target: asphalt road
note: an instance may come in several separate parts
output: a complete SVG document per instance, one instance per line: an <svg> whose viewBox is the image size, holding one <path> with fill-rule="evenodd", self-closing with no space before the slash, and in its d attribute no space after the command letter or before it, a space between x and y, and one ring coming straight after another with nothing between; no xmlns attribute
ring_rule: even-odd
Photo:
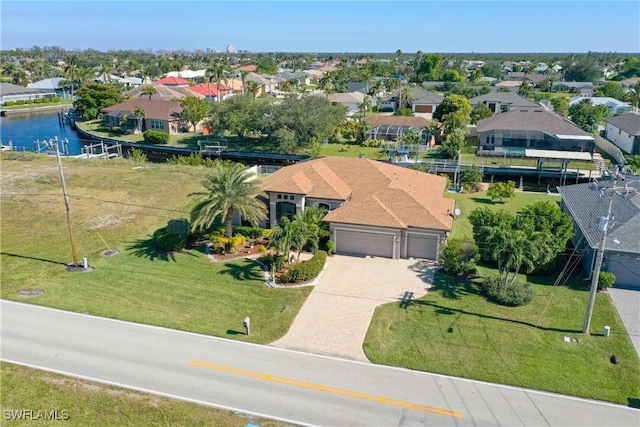
<svg viewBox="0 0 640 427"><path fill-rule="evenodd" d="M3 360L129 388L306 425L339 426L492 426L640 426L640 411L622 406L396 368L386 367L256 345L56 310L1 300L0 305L1 334L0 356Z"/></svg>

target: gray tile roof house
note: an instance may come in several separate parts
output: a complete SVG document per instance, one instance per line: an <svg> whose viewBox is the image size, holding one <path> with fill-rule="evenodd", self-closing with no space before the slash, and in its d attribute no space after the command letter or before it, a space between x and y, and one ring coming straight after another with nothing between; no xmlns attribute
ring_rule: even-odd
<svg viewBox="0 0 640 427"><path fill-rule="evenodd" d="M594 153L595 141L594 136L584 131L568 120L554 113L547 112L540 106L536 109L530 108L518 109L481 120L477 124L478 150L493 150L498 147L507 148L556 150Z"/></svg>
<svg viewBox="0 0 640 427"><path fill-rule="evenodd" d="M609 118L605 120L606 124L605 129L605 137L626 153L636 155L640 155L640 114L634 113L630 113Z"/></svg>
<svg viewBox="0 0 640 427"><path fill-rule="evenodd" d="M640 180L638 176L631 176L627 175L625 181L618 181L616 188L622 188L626 185L630 188L634 188L637 192L626 195L624 190L617 191L612 199L607 195L612 191L605 191L604 194L589 183L556 187L562 198L562 209L571 215L574 221L575 236L571 239L575 248L585 251L581 261L587 272L592 272L596 251L600 244L602 237L602 232L599 228L600 217L606 217L610 201L612 200L612 215L613 220L609 222L607 236L605 242L605 250L603 270L609 271L616 275L616 286L633 288L640 290L640 193ZM609 179L598 182L598 188L610 188L614 184Z"/></svg>
<svg viewBox="0 0 640 427"><path fill-rule="evenodd" d="M469 103L473 106L477 104L483 103L486 105L496 114L500 112L505 112L523 108L539 108L540 105L516 94L512 92L493 92L475 97L469 99Z"/></svg>

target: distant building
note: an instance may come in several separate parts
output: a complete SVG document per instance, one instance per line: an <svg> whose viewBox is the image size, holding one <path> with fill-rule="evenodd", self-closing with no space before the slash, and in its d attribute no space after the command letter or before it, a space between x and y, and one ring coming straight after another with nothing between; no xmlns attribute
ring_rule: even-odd
<svg viewBox="0 0 640 427"><path fill-rule="evenodd" d="M236 48L232 45L228 45L226 49L227 53L236 53Z"/></svg>

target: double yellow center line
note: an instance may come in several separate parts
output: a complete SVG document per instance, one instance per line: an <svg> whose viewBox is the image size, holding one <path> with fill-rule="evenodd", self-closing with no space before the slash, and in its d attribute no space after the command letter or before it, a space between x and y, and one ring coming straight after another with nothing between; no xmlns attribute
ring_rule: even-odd
<svg viewBox="0 0 640 427"><path fill-rule="evenodd" d="M462 418L462 414L458 412L445 409L398 400L347 390L281 377L274 376L267 374L219 365L201 361L193 360L188 363L192 366L227 373L283 384L294 386L311 390L355 398L378 403L426 412L436 413L441 415L450 416L457 418Z"/></svg>

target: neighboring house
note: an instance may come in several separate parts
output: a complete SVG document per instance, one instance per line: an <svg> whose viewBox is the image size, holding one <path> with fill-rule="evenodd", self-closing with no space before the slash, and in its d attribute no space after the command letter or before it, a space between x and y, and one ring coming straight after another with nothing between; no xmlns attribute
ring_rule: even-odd
<svg viewBox="0 0 640 427"><path fill-rule="evenodd" d="M479 155L483 150L514 151L522 151L526 149L584 152L593 153L595 142L594 136L584 131L568 120L556 114L544 110L540 106L536 109L518 109L481 120L477 123L478 151Z"/></svg>
<svg viewBox="0 0 640 427"><path fill-rule="evenodd" d="M391 141L395 141L400 139L409 132L413 132L419 135L424 143L432 135L426 130L430 125L430 121L423 117L395 116L376 115L368 118L365 120L369 126L370 130L366 134L366 139L381 139Z"/></svg>
<svg viewBox="0 0 640 427"><path fill-rule="evenodd" d="M155 81L153 84L142 84L123 93L133 98L157 100L163 100L168 101L176 99L182 99L192 95L203 99L204 96L189 90L189 87L179 86L166 86ZM144 89L149 86L155 87L157 93L151 95L151 99L147 94L143 93Z"/></svg>
<svg viewBox="0 0 640 427"><path fill-rule="evenodd" d="M577 96L570 98L569 102L570 106L576 104L588 99L592 106L602 105L606 106L612 116L623 114L628 114L631 110L631 106L626 103L610 97L588 97L588 98Z"/></svg>
<svg viewBox="0 0 640 427"><path fill-rule="evenodd" d="M336 246L336 253L360 256L374 256L390 258L414 258L437 259L441 245L445 242L448 234L452 229L456 201L442 197L446 184L445 178L382 162L361 158L322 157L282 168L262 181L261 187L267 194L267 203L269 211L269 222L263 225L273 228L281 217L292 217L309 206L316 205L325 206L329 211L323 220L329 224L332 239Z"/></svg>
<svg viewBox="0 0 640 427"><path fill-rule="evenodd" d="M360 92L353 92L349 93L335 93L327 95L327 99L333 104L339 104L345 106L347 109L347 115L350 116L358 113L360 109L360 105L365 101L366 95Z"/></svg>
<svg viewBox="0 0 640 427"><path fill-rule="evenodd" d="M0 104L3 104L8 101L14 101L47 98L53 98L57 96L55 89L40 89L16 85L9 83L0 83Z"/></svg>
<svg viewBox="0 0 640 427"><path fill-rule="evenodd" d="M634 195L631 191L627 196L623 193L613 195L611 215L612 219L608 225L605 247L603 270L613 273L616 277L615 287L626 287L640 290L640 193L640 183L628 176L625 184L638 190ZM574 246L580 251L586 251L581 260L584 268L590 275L594 267L596 252L602 240L602 232L599 227L600 218L607 216L610 199L607 193L603 194L589 183L557 187L558 191L562 197L562 209L571 215L574 221L574 230L575 234L572 240ZM610 187L607 180L598 182L599 187Z"/></svg>
<svg viewBox="0 0 640 427"><path fill-rule="evenodd" d="M38 81L30 84L27 87L31 89L42 89L51 90L55 91L56 95L63 98L69 98L71 90L70 87L66 87L61 85L63 83L68 79L61 77L56 77Z"/></svg>
<svg viewBox="0 0 640 427"><path fill-rule="evenodd" d="M213 101L224 100L234 95L234 91L229 87L223 84L220 84L220 94L218 94L218 90L217 83L203 83L196 85L187 87L186 89L194 93L194 96L200 97L208 101Z"/></svg>
<svg viewBox="0 0 640 427"><path fill-rule="evenodd" d="M511 111L518 109L529 108L527 109L536 108L540 108L539 104L518 95L512 92L492 92L469 99L469 103L473 106L481 103L486 105L494 114Z"/></svg>
<svg viewBox="0 0 640 427"><path fill-rule="evenodd" d="M523 81L527 82L529 84L534 87L540 87L540 84L549 78L546 75L542 74L538 74L534 73L532 74L526 73Z"/></svg>
<svg viewBox="0 0 640 427"><path fill-rule="evenodd" d="M504 77L504 80L517 81L523 81L525 78L525 72L520 72L508 71Z"/></svg>
<svg viewBox="0 0 640 427"><path fill-rule="evenodd" d="M206 74L206 69L196 70L197 71L190 70L174 71L167 73L165 77L171 77L183 79L203 79Z"/></svg>
<svg viewBox="0 0 640 427"><path fill-rule="evenodd" d="M170 76L169 76L154 82L154 85L163 85L171 88L180 87L184 87L189 86L190 82L187 80L178 77Z"/></svg>
<svg viewBox="0 0 640 427"><path fill-rule="evenodd" d="M259 94L265 93L263 94L273 93L276 89L276 85L280 83L281 79L275 76L263 75L251 72L245 77L245 82L252 81L256 82L260 85L260 89Z"/></svg>
<svg viewBox="0 0 640 427"><path fill-rule="evenodd" d="M114 127L120 127L120 121L123 116L127 115L130 121L128 126L132 130L136 129L134 112L137 107L142 108L145 112L145 117L141 131L152 129L162 131L171 134L176 134L180 132L182 128L191 125L183 122L181 115L183 108L178 101L152 100L141 98L136 98L113 106L100 110L103 115L103 119L105 126ZM201 124L195 130L202 130Z"/></svg>
<svg viewBox="0 0 640 427"><path fill-rule="evenodd" d="M552 85L551 90L555 92L566 92L579 94L581 96L585 97L589 97L593 96L594 88L593 83L589 82L557 82Z"/></svg>
<svg viewBox="0 0 640 427"><path fill-rule="evenodd" d="M296 72L285 71L277 73L277 77L283 81L288 81L293 82L296 87L303 85L307 85L311 84L311 80L308 75L307 75L302 72Z"/></svg>
<svg viewBox="0 0 640 427"><path fill-rule="evenodd" d="M438 105L445 99L442 96L419 87L412 87L413 99L411 106L413 113L433 113ZM381 99L379 106L380 109L391 109L395 112L398 107L400 102L400 97L399 92Z"/></svg>
<svg viewBox="0 0 640 427"><path fill-rule="evenodd" d="M436 110L437 106L443 103L444 97L438 94L418 88L415 88L414 93L415 99L412 105L412 109L414 113L432 113Z"/></svg>
<svg viewBox="0 0 640 427"><path fill-rule="evenodd" d="M628 154L636 155L640 155L640 114L634 113L622 115L609 118L605 120L606 124L605 129L605 137L612 142L622 150Z"/></svg>

